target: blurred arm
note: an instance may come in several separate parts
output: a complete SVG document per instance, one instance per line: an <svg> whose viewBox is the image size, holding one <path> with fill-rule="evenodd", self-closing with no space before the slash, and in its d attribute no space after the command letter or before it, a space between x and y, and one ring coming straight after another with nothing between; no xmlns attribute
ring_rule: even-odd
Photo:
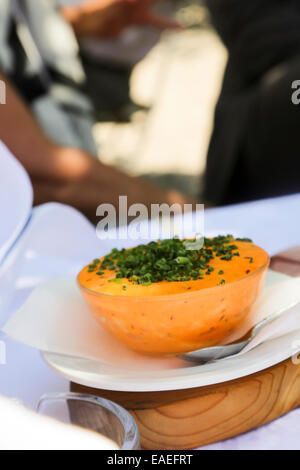
<svg viewBox="0 0 300 470"><path fill-rule="evenodd" d="M35 203L41 203L55 201L71 205L82 211L91 219L95 219L97 206L102 203L112 203L117 209L119 195L128 195L128 205L135 203L143 203L149 208L152 203L161 203L165 202L171 204L177 202L181 204L195 202L175 191L166 191L139 178L131 177L111 167L104 165L84 151L72 148L59 147L48 139L43 133L26 105L5 77L0 72L0 80L4 80L7 85L7 105L0 105L0 138L21 162L30 175L35 191Z"/></svg>
<svg viewBox="0 0 300 470"><path fill-rule="evenodd" d="M0 79L6 83L6 99L7 105L0 105L0 138L18 158L30 174L35 177L44 177L48 175L50 170L54 176L55 170L52 165L49 165L49 153L52 147L50 141L46 138L25 104L13 88L6 77L0 71ZM36 155L40 156L38 166L36 162Z"/></svg>
<svg viewBox="0 0 300 470"><path fill-rule="evenodd" d="M78 37L90 36L107 37L116 37L128 26L137 24L148 25L161 29L179 29L178 23L172 20L155 13L150 9L155 0L86 0L77 5L68 5L60 9L66 20L72 25L75 32Z"/></svg>

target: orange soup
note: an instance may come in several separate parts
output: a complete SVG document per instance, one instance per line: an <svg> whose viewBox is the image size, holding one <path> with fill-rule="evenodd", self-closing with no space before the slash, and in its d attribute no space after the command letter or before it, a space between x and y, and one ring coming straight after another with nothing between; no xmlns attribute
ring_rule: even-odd
<svg viewBox="0 0 300 470"><path fill-rule="evenodd" d="M223 343L241 337L247 332L250 309L262 289L269 261L268 253L248 240L236 240L228 236L206 239L204 247L199 250L185 250L184 241L169 240L122 251L115 250L107 257L95 260L81 271L78 280L82 293L96 319L116 338L134 350L148 354L178 354Z"/></svg>

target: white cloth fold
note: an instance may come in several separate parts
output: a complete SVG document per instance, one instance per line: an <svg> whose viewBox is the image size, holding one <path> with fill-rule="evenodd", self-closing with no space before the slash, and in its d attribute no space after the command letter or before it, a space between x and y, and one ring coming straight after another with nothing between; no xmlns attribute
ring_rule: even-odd
<svg viewBox="0 0 300 470"><path fill-rule="evenodd" d="M0 450L66 450L119 450L118 446L108 439L101 435L81 428L60 422L48 417L40 415L29 410L19 403L0 396L0 414L1 418L0 433Z"/></svg>

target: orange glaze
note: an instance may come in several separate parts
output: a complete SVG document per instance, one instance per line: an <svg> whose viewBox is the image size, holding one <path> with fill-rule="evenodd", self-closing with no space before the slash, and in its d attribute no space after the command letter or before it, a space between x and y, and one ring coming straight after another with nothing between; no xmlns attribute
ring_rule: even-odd
<svg viewBox="0 0 300 470"><path fill-rule="evenodd" d="M178 354L235 340L243 336L249 329L249 310L263 288L265 276L269 262L267 252L252 243L234 241L241 256L234 256L229 262L216 257L207 264L215 269L210 275L203 274L204 279L181 282L171 282L165 281L148 286L136 285L126 279L122 279L120 284L110 281L115 278L115 272L107 271L100 276L95 273L88 273L88 266L82 270L77 279L83 295L94 316L112 335L132 349L147 354L163 354L167 355ZM218 285L223 278L227 282L223 285ZM218 274L221 269L225 274Z"/></svg>

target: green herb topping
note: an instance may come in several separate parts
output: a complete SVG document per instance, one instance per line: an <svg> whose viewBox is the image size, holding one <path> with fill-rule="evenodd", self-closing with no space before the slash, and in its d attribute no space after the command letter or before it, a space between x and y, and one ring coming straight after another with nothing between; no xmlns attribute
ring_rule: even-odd
<svg viewBox="0 0 300 470"><path fill-rule="evenodd" d="M199 250L188 250L186 247L186 242L177 238L153 242L146 245L142 245L126 250L113 249L110 253L101 260L96 258L88 268L88 272L92 272L96 271L97 275L101 276L105 270L110 270L115 272L116 276L111 282L121 283L121 279L127 279L134 284L138 284L146 286L165 280L169 282L180 282L203 279L205 275L209 275L214 271L213 267L209 266L209 262L216 257L218 257L223 260L230 261L235 256L239 256L238 248L234 243L234 238L230 235L225 236L219 236L211 239L205 238L203 247ZM221 280L220 285L224 284L226 280ZM220 275L225 273L222 271L218 271Z"/></svg>

